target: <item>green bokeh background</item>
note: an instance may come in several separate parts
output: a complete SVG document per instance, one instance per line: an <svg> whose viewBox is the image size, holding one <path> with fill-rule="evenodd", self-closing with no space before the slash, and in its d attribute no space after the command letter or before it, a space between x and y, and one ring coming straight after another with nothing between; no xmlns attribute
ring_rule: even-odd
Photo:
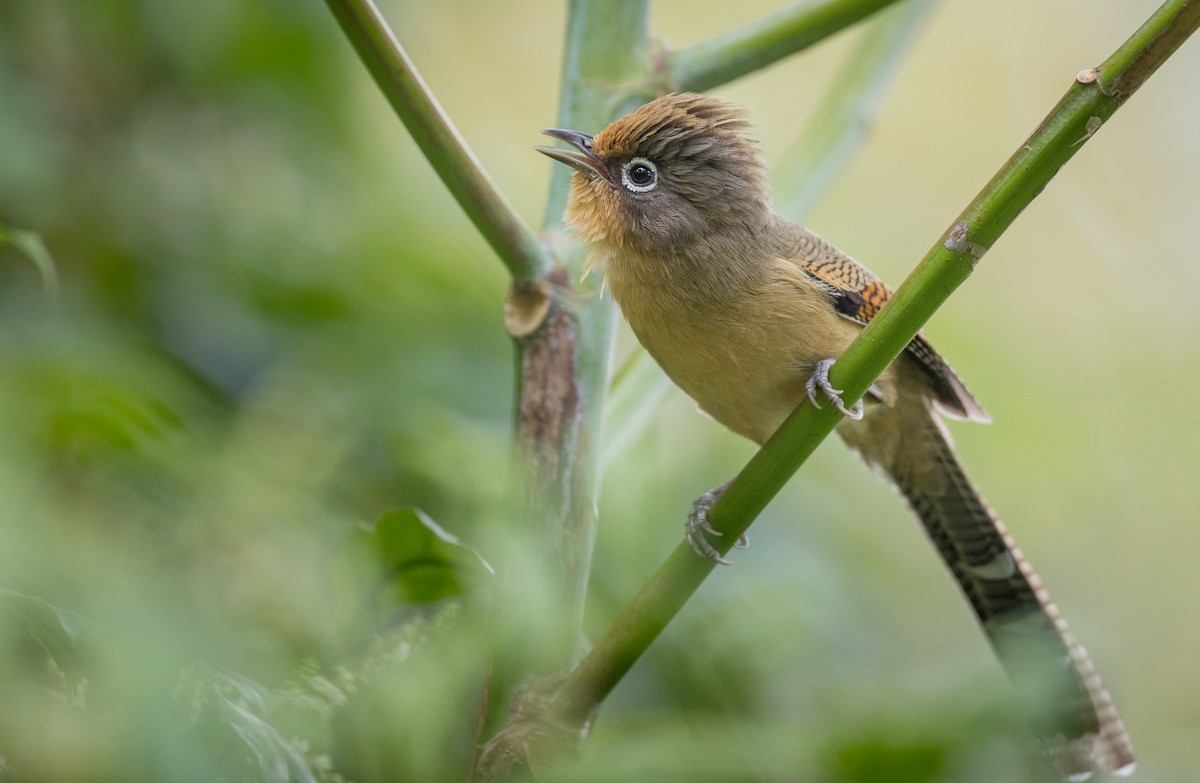
<svg viewBox="0 0 1200 783"><path fill-rule="evenodd" d="M350 780L451 780L465 762L481 646L457 615L423 615L398 631L412 647L365 688L335 679L346 656L334 562L345 530L397 506L416 506L489 558L510 457L511 350L501 324L506 274L422 160L318 0L0 1L0 223L39 232L59 266L60 295L49 300L33 266L10 248L0 254L0 585L87 618L86 708L62 700L62 680L15 621L0 626L0 780L201 780L270 778L253 748L208 725L189 704L216 679L256 683L276 704L337 682L350 707L330 696L295 725L274 727ZM964 461L1036 566L1103 672L1141 755L1140 780L1188 779L1200 724L1198 525L1200 416L1190 397L1200 382L1200 266L1190 231L1200 216L1200 47L1192 40L1105 127L1010 230L927 330L993 414L993 426L953 426ZM753 527L753 546L716 574L605 705L574 780L1044 780L1025 730L1006 706L1006 684L961 598L897 498L830 440ZM1063 92L1079 69L1100 62L1157 7L1154 2L942 2L902 64L865 149L806 222L896 284ZM483 163L531 226L539 223L551 163L529 149L554 120L565 9L555 2L384 2L378 4ZM587 627L596 635L679 538L683 511L694 496L729 477L752 451L673 392L661 416L606 473ZM782 158L858 34L856 30L715 93L751 109L769 160ZM652 28L674 46L692 44L775 9L774 2L654 4Z"/></svg>

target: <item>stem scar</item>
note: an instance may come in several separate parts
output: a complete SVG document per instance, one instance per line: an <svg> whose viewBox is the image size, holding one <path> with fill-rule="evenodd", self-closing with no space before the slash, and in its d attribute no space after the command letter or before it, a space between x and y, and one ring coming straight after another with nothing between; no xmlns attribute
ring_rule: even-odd
<svg viewBox="0 0 1200 783"><path fill-rule="evenodd" d="M969 224L964 220L955 225L948 234L944 244L945 248L953 252L963 253L972 256L972 269L976 262L986 253L986 249L983 245L973 242L968 239Z"/></svg>
<svg viewBox="0 0 1200 783"><path fill-rule="evenodd" d="M1077 146L1089 140L1099 129L1103 125L1103 120L1097 116L1089 116L1085 122L1084 127L1084 136L1072 143L1072 146Z"/></svg>

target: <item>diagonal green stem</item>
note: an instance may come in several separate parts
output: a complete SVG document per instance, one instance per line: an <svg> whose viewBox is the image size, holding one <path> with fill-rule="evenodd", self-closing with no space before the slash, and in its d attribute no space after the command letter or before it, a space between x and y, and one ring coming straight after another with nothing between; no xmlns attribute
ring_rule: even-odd
<svg viewBox="0 0 1200 783"><path fill-rule="evenodd" d="M909 0L887 9L871 22L859 42L833 80L812 121L774 169L773 175L773 197L777 211L793 220L798 219L812 207L861 147L868 133L899 63L934 4L933 0Z"/></svg>
<svg viewBox="0 0 1200 783"><path fill-rule="evenodd" d="M497 254L515 279L525 281L540 277L549 266L548 258L533 232L525 225L491 179L444 112L371 0L325 0L328 6L362 61L426 158L477 229Z"/></svg>
<svg viewBox="0 0 1200 783"><path fill-rule="evenodd" d="M832 369L831 383L845 390L846 401L858 399L913 338L928 318L971 273L980 258L1064 165L1143 82L1200 26L1200 3L1169 0L1097 70L1081 72L1062 100L939 239L881 312L868 325ZM715 563L698 557L681 543L621 613L612 627L564 683L550 709L551 718L569 725L585 721L713 569ZM818 410L804 401L741 471L709 513L709 522L723 534L718 548L725 552L842 418L830 405Z"/></svg>
<svg viewBox="0 0 1200 783"><path fill-rule="evenodd" d="M811 0L795 3L759 20L708 41L669 54L667 67L671 84L678 90L701 92L751 73L810 46L892 4L895 0Z"/></svg>

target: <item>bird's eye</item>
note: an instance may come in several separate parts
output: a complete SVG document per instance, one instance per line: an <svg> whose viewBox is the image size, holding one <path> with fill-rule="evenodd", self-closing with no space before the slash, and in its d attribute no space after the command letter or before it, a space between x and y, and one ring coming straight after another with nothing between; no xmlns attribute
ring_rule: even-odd
<svg viewBox="0 0 1200 783"><path fill-rule="evenodd" d="M653 163L646 158L634 157L622 168L622 182L627 189L633 192L646 192L656 188L658 177L657 169Z"/></svg>

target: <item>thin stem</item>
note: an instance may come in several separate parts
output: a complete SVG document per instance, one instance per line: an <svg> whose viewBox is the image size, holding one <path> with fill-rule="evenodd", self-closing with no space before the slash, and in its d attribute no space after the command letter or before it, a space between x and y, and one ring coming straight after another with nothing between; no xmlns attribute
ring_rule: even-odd
<svg viewBox="0 0 1200 783"><path fill-rule="evenodd" d="M444 112L371 0L325 0L328 6L367 69L424 155L458 203L516 280L527 281L540 277L550 265L547 255L534 234L522 221L491 179Z"/></svg>
<svg viewBox="0 0 1200 783"><path fill-rule="evenodd" d="M713 39L672 53L668 58L668 73L676 90L701 92L731 81L760 69L816 43L888 6L898 0L810 0L795 3L761 19Z"/></svg>
<svg viewBox="0 0 1200 783"><path fill-rule="evenodd" d="M829 381L845 391L845 400L857 400L907 345L932 314L970 274L981 257L1072 156L1090 140L1096 131L1178 46L1200 26L1200 3L1169 0L1115 53L1093 72L1083 71L1056 107L938 240L902 286L835 364ZM632 600L608 632L564 683L550 709L552 719L571 725L585 721L692 594L714 566L681 544ZM842 418L830 405L818 410L803 401L729 486L707 517L722 535L717 548L726 551Z"/></svg>
<svg viewBox="0 0 1200 783"><path fill-rule="evenodd" d="M934 5L933 0L910 0L887 9L871 22L859 42L833 80L813 119L773 171L773 198L777 211L794 220L801 219L846 167L865 142L899 62L911 44L922 22Z"/></svg>

